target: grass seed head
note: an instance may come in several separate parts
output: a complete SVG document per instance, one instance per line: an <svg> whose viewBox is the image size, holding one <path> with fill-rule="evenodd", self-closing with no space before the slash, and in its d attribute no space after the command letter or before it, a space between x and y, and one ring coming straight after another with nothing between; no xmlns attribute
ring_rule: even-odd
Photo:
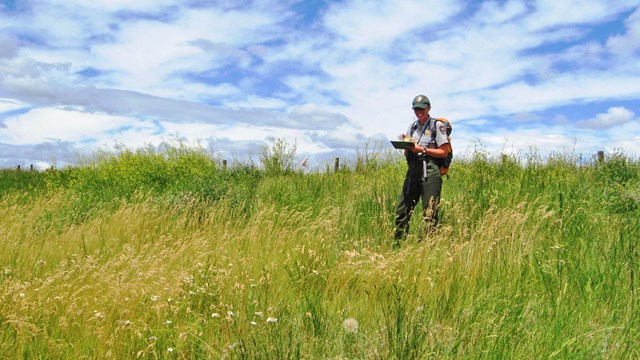
<svg viewBox="0 0 640 360"><path fill-rule="evenodd" d="M357 320L353 318L348 318L343 321L343 326L344 330L348 333L357 333L359 329L359 324Z"/></svg>

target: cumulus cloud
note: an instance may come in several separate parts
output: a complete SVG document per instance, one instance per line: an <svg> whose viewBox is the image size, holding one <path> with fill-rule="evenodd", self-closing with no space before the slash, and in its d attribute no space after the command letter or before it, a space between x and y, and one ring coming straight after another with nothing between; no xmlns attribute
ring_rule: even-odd
<svg viewBox="0 0 640 360"><path fill-rule="evenodd" d="M594 118L585 120L576 121L576 127L590 129L605 129L620 125L634 120L635 115L634 112L623 107L614 107L608 109L606 113L597 114Z"/></svg>

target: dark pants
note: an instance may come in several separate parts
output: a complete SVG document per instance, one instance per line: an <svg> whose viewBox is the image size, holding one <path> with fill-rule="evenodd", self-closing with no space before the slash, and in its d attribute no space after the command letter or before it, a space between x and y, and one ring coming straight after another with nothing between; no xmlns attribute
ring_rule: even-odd
<svg viewBox="0 0 640 360"><path fill-rule="evenodd" d="M438 218L437 213L440 200L442 185L442 177L440 174L438 165L432 160L427 162L426 179L423 170L424 162L420 160L416 160L408 162L409 167L405 179L401 196L396 209L395 229L394 238L396 241L405 239L409 230L409 225L412 214L420 198L422 199L423 218L425 222L425 232L433 231L438 222Z"/></svg>

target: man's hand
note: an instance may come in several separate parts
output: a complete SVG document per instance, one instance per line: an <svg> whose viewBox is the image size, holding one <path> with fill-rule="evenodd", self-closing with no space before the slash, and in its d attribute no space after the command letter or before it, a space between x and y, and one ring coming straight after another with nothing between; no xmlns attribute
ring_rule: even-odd
<svg viewBox="0 0 640 360"><path fill-rule="evenodd" d="M425 153L426 150L427 149L423 147L417 144L416 144L415 140L413 140L414 144L414 146L409 149L409 150L415 154L420 153Z"/></svg>

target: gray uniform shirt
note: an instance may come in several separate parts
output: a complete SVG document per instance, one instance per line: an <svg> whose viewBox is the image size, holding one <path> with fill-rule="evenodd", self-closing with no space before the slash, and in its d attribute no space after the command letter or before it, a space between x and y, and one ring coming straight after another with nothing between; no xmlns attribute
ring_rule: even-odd
<svg viewBox="0 0 640 360"><path fill-rule="evenodd" d="M430 117L423 127L418 120L411 124L406 134L411 134L411 138L415 140L416 144L424 147L428 147L428 145L431 141L432 137L432 132L435 132L435 142L436 148L449 143L446 133L446 128L444 123L434 118Z"/></svg>

